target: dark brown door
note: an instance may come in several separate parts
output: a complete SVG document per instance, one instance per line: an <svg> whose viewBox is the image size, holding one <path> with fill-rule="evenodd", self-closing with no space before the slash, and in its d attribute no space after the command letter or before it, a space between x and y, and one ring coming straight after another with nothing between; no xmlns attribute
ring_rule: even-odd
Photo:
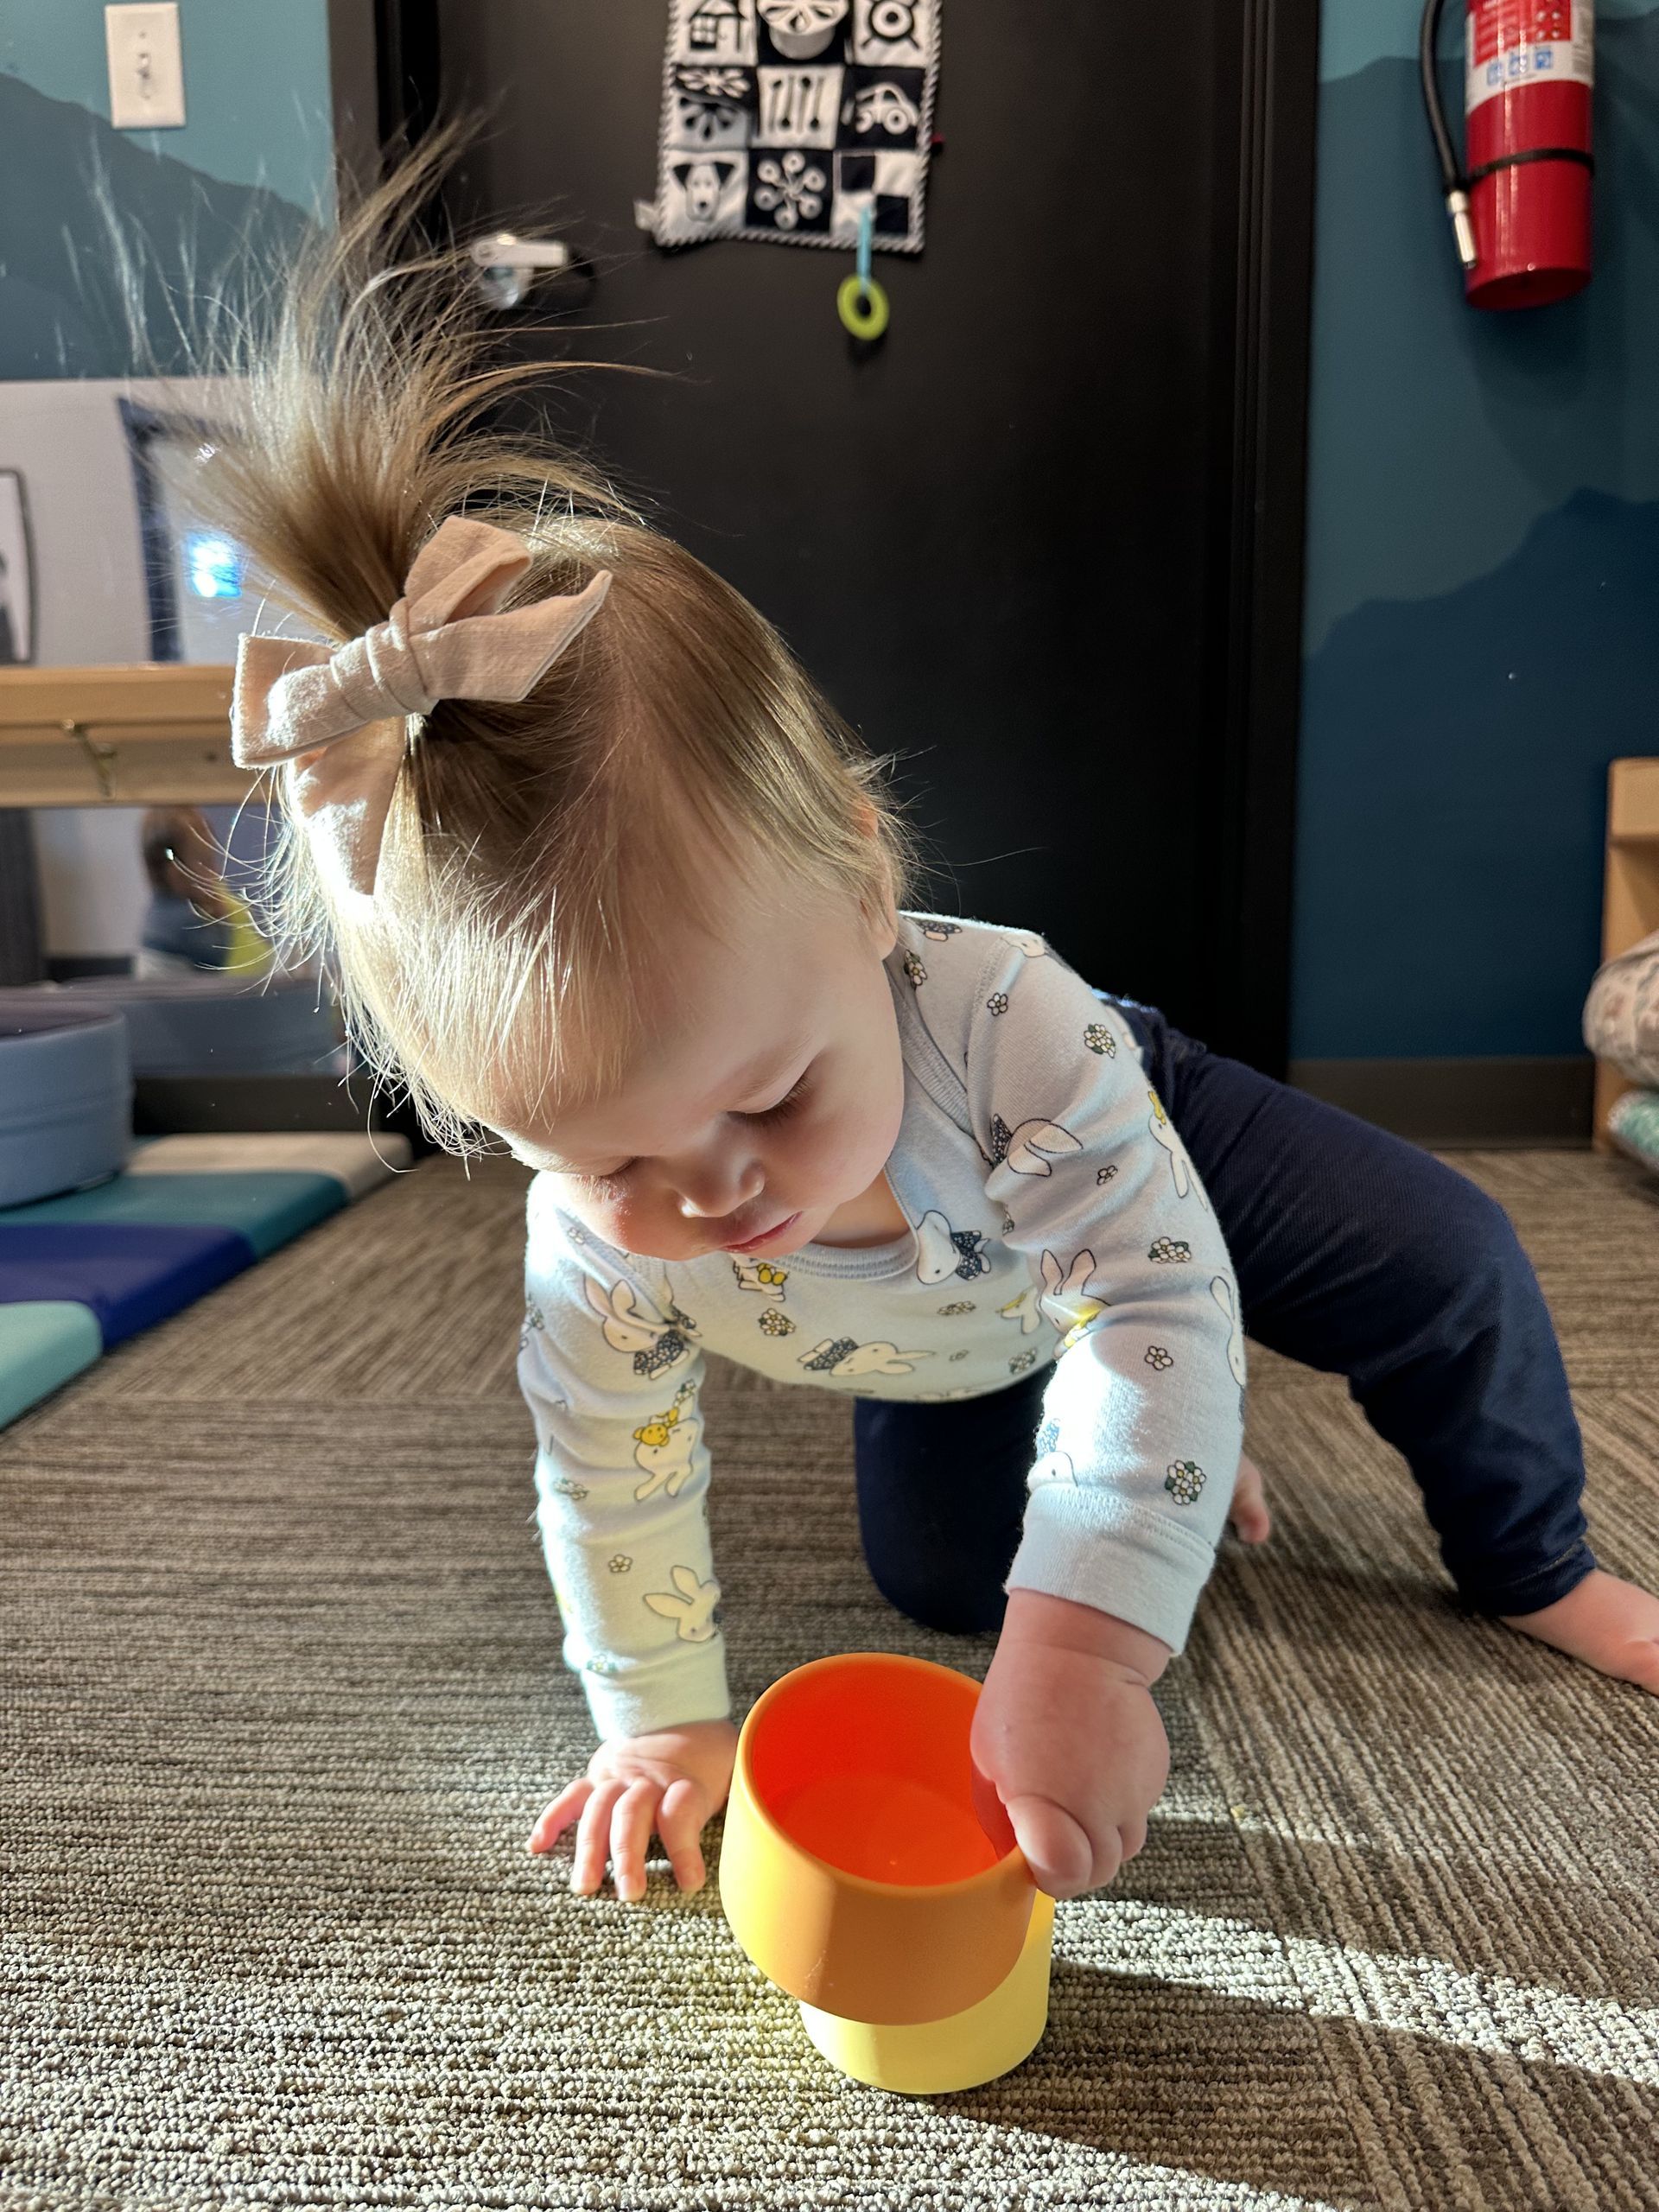
<svg viewBox="0 0 1659 2212"><path fill-rule="evenodd" d="M861 353L837 324L834 293L851 261L833 251L729 241L665 254L633 227L633 200L652 195L665 10L635 0L447 0L439 10L444 105L492 110L490 134L464 165L454 205L465 223L519 227L533 212L591 255L601 274L576 349L671 371L669 380L586 378L563 416L688 544L765 610L874 748L901 755L901 780L943 866L936 900L974 916L1040 929L1090 977L1270 1063L1283 1006L1294 696L1301 427L1296 283L1288 290L1294 482L1279 529L1277 674L1262 658L1251 379L1266 341L1246 312L1260 283L1261 67L1313 86L1312 22L1294 54L1263 44L1266 9L1222 0L1136 9L1104 0L948 0L925 254L877 258L893 308L886 340Z"/></svg>

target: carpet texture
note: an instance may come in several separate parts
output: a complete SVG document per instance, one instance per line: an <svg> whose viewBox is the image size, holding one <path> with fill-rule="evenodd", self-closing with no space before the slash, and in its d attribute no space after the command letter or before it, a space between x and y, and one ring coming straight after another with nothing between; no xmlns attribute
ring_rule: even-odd
<svg viewBox="0 0 1659 2212"><path fill-rule="evenodd" d="M1174 1768L1147 1847L1112 1891L1060 1908L1051 2031L1025 2069L988 2089L922 2103L866 2089L830 2074L806 2044L794 2009L735 1952L712 1891L683 1901L658 1873L642 1907L569 1897L567 1861L525 1856L532 1815L591 1748L531 1522L530 1431L513 1383L522 1175L430 1162L103 1363L0 1440L0 2203L10 2212L194 2212L204 2207L690 2208L1400 2208L1402 2212L1659 2210L1659 1703L1453 1609L1403 1469L1328 1381L1258 1355L1250 1425L1278 1527L1262 1553L1228 1544L1187 1654L1160 1687ZM856 1548L847 1404L722 1370L710 1395L715 1526L736 1692L746 1701L785 1667L843 1648L904 1649L982 1671L991 1647L915 1630L874 1596ZM1511 1208L1556 1308L1587 1434L1592 1538L1615 1570L1659 1577L1659 1202L1629 1165L1586 1156L1490 1154L1460 1161Z"/></svg>

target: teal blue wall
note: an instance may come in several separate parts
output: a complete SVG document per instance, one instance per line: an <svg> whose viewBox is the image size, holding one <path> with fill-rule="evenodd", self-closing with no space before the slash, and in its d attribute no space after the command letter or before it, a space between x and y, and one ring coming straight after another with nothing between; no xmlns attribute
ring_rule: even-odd
<svg viewBox="0 0 1659 2212"><path fill-rule="evenodd" d="M1465 307L1421 114L1414 62L1418 0L1325 0L1311 407L1306 607L1292 1046L1297 1058L1561 1054L1579 1049L1578 1014L1598 952L1605 763L1623 753L1659 751L1659 0L1602 0L1598 11L1596 276L1580 299L1533 313L1484 315ZM1460 37L1461 0L1449 0L1450 29Z"/></svg>
<svg viewBox="0 0 1659 2212"><path fill-rule="evenodd" d="M148 270L144 320L153 365L167 372L188 365L172 326L175 311L188 320L192 296L214 288L216 271L237 259L241 242L276 244L333 202L333 148L327 0L180 0L187 124L177 130L117 131L110 126L103 0L0 0L0 378L124 374L135 362L112 263L109 215L138 247Z"/></svg>
<svg viewBox="0 0 1659 2212"><path fill-rule="evenodd" d="M170 157L219 182L264 187L302 208L333 191L327 0L180 0L187 121L181 130L121 133L125 141L151 155ZM56 101L74 103L108 122L109 111L103 0L0 0L0 70Z"/></svg>

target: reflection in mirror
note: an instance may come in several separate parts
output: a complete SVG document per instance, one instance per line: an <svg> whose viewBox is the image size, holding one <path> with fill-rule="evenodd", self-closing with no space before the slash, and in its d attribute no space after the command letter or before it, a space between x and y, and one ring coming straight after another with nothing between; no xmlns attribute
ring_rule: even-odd
<svg viewBox="0 0 1659 2212"><path fill-rule="evenodd" d="M0 468L0 666L27 664L34 658L34 573L23 476L18 468Z"/></svg>
<svg viewBox="0 0 1659 2212"><path fill-rule="evenodd" d="M0 903L4 974L37 987L119 1002L127 1014L136 1076L304 1075L337 1079L346 1068L340 1021L316 976L282 967L259 929L257 880L276 826L260 796L199 806L163 788L144 792L151 805L32 806L5 841L10 874L34 877ZM267 601L241 548L204 514L196 484L214 448L216 382L66 379L0 383L0 665L79 668L148 663L232 664L242 632L292 628ZM27 804L27 792L7 787L0 754L0 806ZM66 730L63 742L96 751L97 730Z"/></svg>
<svg viewBox="0 0 1659 2212"><path fill-rule="evenodd" d="M121 1006L127 1015L135 1077L291 1075L340 1076L346 1068L340 1020L314 971L282 963L260 929L259 878L277 822L262 804L240 805L35 810L33 823L45 968L50 987Z"/></svg>

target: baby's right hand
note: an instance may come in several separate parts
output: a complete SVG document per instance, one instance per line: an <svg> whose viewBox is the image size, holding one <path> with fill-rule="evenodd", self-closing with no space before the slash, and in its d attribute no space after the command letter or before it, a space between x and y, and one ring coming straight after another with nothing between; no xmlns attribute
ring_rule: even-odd
<svg viewBox="0 0 1659 2212"><path fill-rule="evenodd" d="M569 1783L538 1816L529 1840L531 1853L547 1853L571 1822L580 1820L570 1886L577 1894L592 1895L601 1887L609 1857L619 1899L637 1900L645 1894L645 1848L653 1830L659 1835L682 1891L699 1890L707 1877L699 1840L702 1827L725 1802L734 1762L739 1731L728 1721L705 1721L682 1725L639 1738L601 1743L583 1777Z"/></svg>

